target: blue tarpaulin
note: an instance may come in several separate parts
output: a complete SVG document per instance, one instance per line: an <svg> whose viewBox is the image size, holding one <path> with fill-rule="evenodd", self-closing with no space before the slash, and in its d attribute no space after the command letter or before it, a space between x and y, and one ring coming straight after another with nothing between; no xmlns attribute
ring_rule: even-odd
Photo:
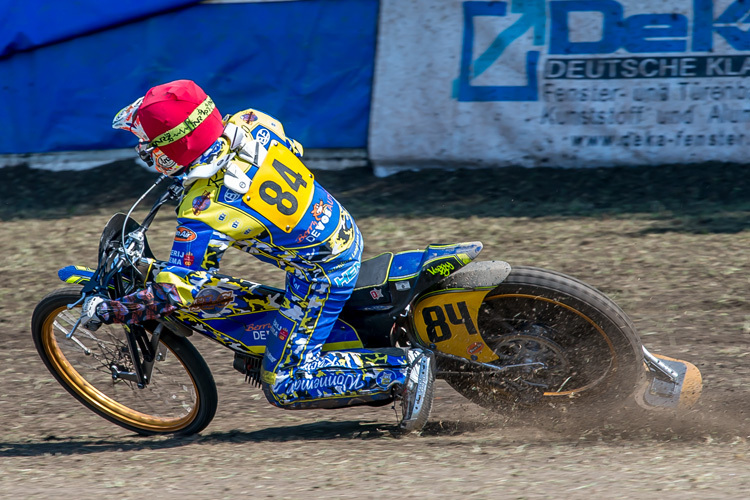
<svg viewBox="0 0 750 500"><path fill-rule="evenodd" d="M0 61L0 153L20 153L109 149L131 146L137 141L131 134L111 129L111 120L117 111L145 93L151 86L177 79L193 79L207 91L224 115L250 106L273 115L283 123L288 134L309 148L361 148L366 146L376 38L378 0L316 0L284 2L199 4L176 9L193 1L137 2L97 26L83 18L76 28L89 34L74 36L63 27L42 38L41 33L20 28L0 39L0 50L17 50ZM148 4L161 14L144 13L134 7ZM101 4L93 1L77 4Z"/></svg>
<svg viewBox="0 0 750 500"><path fill-rule="evenodd" d="M23 1L3 0L0 4L0 57L78 36L173 9L198 3L202 0L130 0L126 2L115 3L98 0L27 0Z"/></svg>

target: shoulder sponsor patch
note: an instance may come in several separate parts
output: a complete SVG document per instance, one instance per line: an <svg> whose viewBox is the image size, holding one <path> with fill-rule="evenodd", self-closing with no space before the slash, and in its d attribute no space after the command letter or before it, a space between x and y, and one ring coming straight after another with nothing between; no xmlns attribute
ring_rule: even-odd
<svg viewBox="0 0 750 500"><path fill-rule="evenodd" d="M271 136L269 130L265 128L260 128L257 133L255 138L261 145L266 146L270 140Z"/></svg>

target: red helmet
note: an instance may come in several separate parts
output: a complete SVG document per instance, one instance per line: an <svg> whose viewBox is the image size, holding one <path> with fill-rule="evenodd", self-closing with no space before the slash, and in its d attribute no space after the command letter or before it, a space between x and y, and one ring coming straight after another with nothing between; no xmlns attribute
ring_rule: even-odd
<svg viewBox="0 0 750 500"><path fill-rule="evenodd" d="M143 130L149 139L149 146L158 149L180 166L188 166L211 146L222 134L224 127L221 116L213 102L197 84L190 80L178 80L153 87L146 94L136 112Z"/></svg>

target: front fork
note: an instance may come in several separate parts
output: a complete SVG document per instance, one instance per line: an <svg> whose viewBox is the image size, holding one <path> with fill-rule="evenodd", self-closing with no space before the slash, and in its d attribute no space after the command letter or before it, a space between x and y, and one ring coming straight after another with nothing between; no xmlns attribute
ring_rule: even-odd
<svg viewBox="0 0 750 500"><path fill-rule="evenodd" d="M161 323L155 328L150 340L144 328L139 325L123 326L126 330L126 336L128 343L128 347L133 365L133 372L120 370L115 364L110 366L113 380L121 379L135 382L138 388L142 389L146 387L151 380L154 365L156 361L162 361L166 355L166 348L158 342L164 327L164 326Z"/></svg>

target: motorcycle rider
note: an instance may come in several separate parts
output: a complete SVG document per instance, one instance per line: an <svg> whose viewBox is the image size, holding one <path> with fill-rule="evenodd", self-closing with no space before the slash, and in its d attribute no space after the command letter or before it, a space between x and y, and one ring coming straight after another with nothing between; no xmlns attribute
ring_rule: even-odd
<svg viewBox="0 0 750 500"><path fill-rule="evenodd" d="M399 425L404 430L420 430L430 412L435 366L432 353L419 348L358 349L322 352L322 347L357 281L364 241L351 215L296 162L262 164L270 148L285 148L283 154L303 155L302 145L286 136L281 122L253 108L222 118L214 103L194 81L179 80L152 87L144 96L116 114L112 127L130 131L139 137L138 153L161 173L181 179L185 190L177 210L177 228L170 258L144 290L113 300L99 296L89 297L83 305L83 325L94 330L100 323L135 323L167 315L179 309L208 310L219 301L233 301L233 279L217 274L223 253L230 245L286 270L285 294L272 323L261 368L262 387L269 403L285 409L334 408L358 404L380 405L401 398L405 414Z"/></svg>

